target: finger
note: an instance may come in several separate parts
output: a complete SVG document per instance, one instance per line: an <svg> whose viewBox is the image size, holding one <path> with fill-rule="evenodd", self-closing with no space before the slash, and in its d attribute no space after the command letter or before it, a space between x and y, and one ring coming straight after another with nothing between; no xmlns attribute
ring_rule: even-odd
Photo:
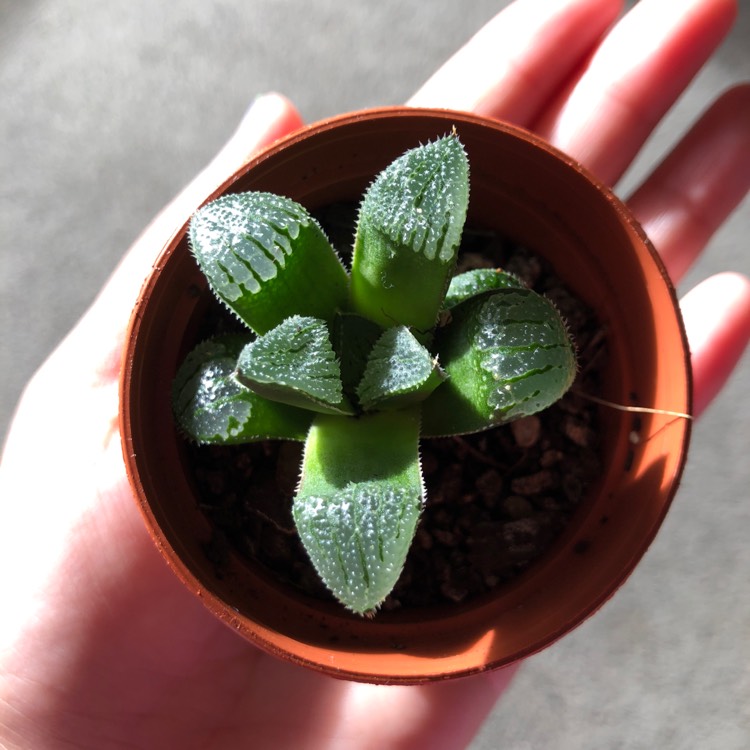
<svg viewBox="0 0 750 750"><path fill-rule="evenodd" d="M587 166L607 184L614 184L630 163L652 130L727 33L736 15L736 0L686 0L680 4L661 0L641 0L616 26L603 42L571 87L537 124L535 129L554 144Z"/></svg>
<svg viewBox="0 0 750 750"><path fill-rule="evenodd" d="M750 85L743 85L726 92L704 115L686 136L629 199L629 205L658 250L673 281L678 282L722 223L750 190Z"/></svg>
<svg viewBox="0 0 750 750"><path fill-rule="evenodd" d="M735 273L723 273L712 277L701 283L687 294L680 302L691 352L694 388L694 415L699 416L723 387L750 341L750 279Z"/></svg>
<svg viewBox="0 0 750 750"><path fill-rule="evenodd" d="M427 82L408 102L412 106L437 107L471 111L488 116L497 117L523 125L530 122L567 78L590 52L621 10L623 0L518 0L501 12L481 30Z"/></svg>
<svg viewBox="0 0 750 750"><path fill-rule="evenodd" d="M393 686L387 687L351 683L347 686L339 713L341 720L334 731L342 746L351 747L358 745L358 737L376 732L380 746L395 750L422 747L431 749L468 747L497 700L510 684L520 665L516 663L498 670L463 679L412 687ZM401 721L391 721L393 716L401 716Z"/></svg>

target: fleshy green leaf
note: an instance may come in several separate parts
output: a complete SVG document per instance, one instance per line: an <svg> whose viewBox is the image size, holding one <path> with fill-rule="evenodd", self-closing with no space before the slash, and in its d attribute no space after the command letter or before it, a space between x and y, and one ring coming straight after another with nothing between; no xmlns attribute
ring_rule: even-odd
<svg viewBox="0 0 750 750"><path fill-rule="evenodd" d="M330 341L328 326L324 321L312 317L292 316L245 347L239 356L237 377L240 382L265 398L318 412L340 414L352 414L353 410L344 397L339 364Z"/></svg>
<svg viewBox="0 0 750 750"><path fill-rule="evenodd" d="M507 288L491 294L472 298L452 309L453 321L441 330L435 344L442 365L448 375L447 382L423 403L423 435L430 436L474 432L540 411L557 401L571 385L576 373L575 351L560 315L550 301L528 289Z"/></svg>
<svg viewBox="0 0 750 750"><path fill-rule="evenodd" d="M357 390L360 405L364 410L401 408L407 405L424 400L443 380L443 374L436 360L405 326L398 326L385 331L373 347L362 379Z"/></svg>
<svg viewBox="0 0 750 750"><path fill-rule="evenodd" d="M454 265L468 206L468 161L464 150L455 134L406 152L381 172L366 193L361 207L354 249L351 279L351 302L354 310L385 327L402 324L425 334L434 326Z"/></svg>
<svg viewBox="0 0 750 750"><path fill-rule="evenodd" d="M333 594L348 608L360 614L369 614L380 605L398 580L415 533L423 502L423 490L418 452L419 414L411 409L396 412L386 412L355 418L340 418L321 415L316 418L306 442L300 487L293 504L293 514L300 537L320 577Z"/></svg>
<svg viewBox="0 0 750 750"><path fill-rule="evenodd" d="M198 443L225 444L237 444L274 438L296 440L304 440L312 420L312 414L286 405L268 401L238 383L234 376L238 355L247 342L247 337L231 335L212 339L198 345L187 357L178 371L173 384L173 401L175 417L181 429Z"/></svg>
<svg viewBox="0 0 750 750"><path fill-rule="evenodd" d="M449 309L470 298L481 294L503 288L526 288L525 284L517 277L499 269L480 268L471 270L457 275L451 279L442 308Z"/></svg>
<svg viewBox="0 0 750 750"><path fill-rule="evenodd" d="M214 293L256 333L265 333L293 314L317 317L330 322L337 308L345 304L347 298L348 276L339 259L318 224L302 206L287 198L260 192L224 195L198 210L191 219L189 236L192 250Z"/></svg>

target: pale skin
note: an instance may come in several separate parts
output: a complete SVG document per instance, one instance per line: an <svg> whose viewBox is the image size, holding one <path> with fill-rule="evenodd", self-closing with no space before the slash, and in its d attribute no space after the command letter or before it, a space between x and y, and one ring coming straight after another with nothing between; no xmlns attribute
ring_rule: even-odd
<svg viewBox="0 0 750 750"><path fill-rule="evenodd" d="M217 158L153 221L126 255L92 307L31 380L20 402L5 449L0 477L0 560L3 612L0 622L0 746L10 748L183 748L461 748L467 744L514 675L512 668L441 685L418 687L378 687L336 681L265 655L215 620L170 573L146 533L125 479L117 425L119 360L125 328L138 289L172 230L233 170L269 142L303 125L292 104L277 94L259 98ZM481 31L416 93L411 104L468 109L528 126L583 162L606 183L615 184L654 126L727 33L736 12L734 0L687 0L678 4L644 0L621 21L619 0L517 0ZM724 92L628 201L661 254L673 279L677 282L750 187L750 85ZM696 414L700 414L721 389L750 338L750 280L728 272L704 281L681 301L694 364ZM38 467L38 424L52 413L67 433Z"/></svg>

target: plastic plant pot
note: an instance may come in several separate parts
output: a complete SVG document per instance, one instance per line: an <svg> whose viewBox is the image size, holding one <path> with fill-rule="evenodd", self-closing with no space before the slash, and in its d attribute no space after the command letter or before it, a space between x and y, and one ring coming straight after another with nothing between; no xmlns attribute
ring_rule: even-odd
<svg viewBox="0 0 750 750"><path fill-rule="evenodd" d="M656 412L634 414L601 405L603 473L566 529L550 550L515 580L467 603L379 613L373 620L356 617L339 606L301 594L238 555L231 555L220 577L204 550L212 530L200 507L183 439L176 431L171 412L171 383L179 364L196 341L210 295L186 242L187 215L161 254L136 303L127 338L121 384L121 425L124 455L133 492L151 536L174 573L220 619L256 646L293 662L338 677L371 682L410 684L463 676L508 665L550 645L595 612L624 582L653 540L677 489L687 454L691 421L673 414L691 412L691 378L688 349L674 290L654 249L625 205L578 164L524 129L464 113L391 107L350 114L320 122L278 141L239 170L205 201L227 192L262 190L288 196L312 210L340 201L357 201L374 176L395 157L417 144L443 135L455 127L468 153L472 171L468 224L494 229L546 258L573 293L595 310L609 343L601 398L616 404L645 406Z"/></svg>

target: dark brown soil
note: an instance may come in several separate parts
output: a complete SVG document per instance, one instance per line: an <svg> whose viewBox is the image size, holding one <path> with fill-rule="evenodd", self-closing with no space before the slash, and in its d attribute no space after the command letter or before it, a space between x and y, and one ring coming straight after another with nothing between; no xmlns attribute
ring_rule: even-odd
<svg viewBox="0 0 750 750"><path fill-rule="evenodd" d="M522 277L530 286L553 300L565 318L578 347L579 375L574 390L545 412L477 435L421 441L421 454L428 499L402 576L383 608L417 607L465 601L512 580L548 550L570 522L591 484L601 473L596 408L574 392L598 393L605 339L593 314L566 290L547 263L491 233L465 232L460 268L481 265L499 266ZM260 565L285 583L326 599L332 598L316 575L293 528L291 501L297 481L302 444L269 442L235 447L189 447L189 459L201 497L201 507L216 529L207 551L220 573L230 549ZM350 219L337 211L320 219L338 248L339 225L350 238Z"/></svg>

